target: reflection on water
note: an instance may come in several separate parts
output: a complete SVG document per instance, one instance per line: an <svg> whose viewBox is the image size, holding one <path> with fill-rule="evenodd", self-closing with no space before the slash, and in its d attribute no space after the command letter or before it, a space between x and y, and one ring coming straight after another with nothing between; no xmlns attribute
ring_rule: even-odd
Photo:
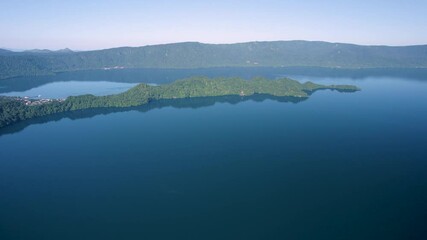
<svg viewBox="0 0 427 240"><path fill-rule="evenodd" d="M136 107L122 108L99 108L82 110L59 113L27 120L13 124L0 129L0 136L7 134L13 134L19 132L29 126L35 124L41 124L53 121L58 121L65 118L75 120L87 118L91 118L98 115L104 115L119 112L137 111L143 113L155 109L160 109L165 107L182 108L190 108L194 109L212 106L217 103L222 103L237 104L241 102L248 101L262 102L268 99L280 102L297 103L307 100L307 98L283 97L278 97L269 95L258 94L244 97L238 96L205 97L197 98L173 99L167 99L150 102L150 103Z"/></svg>
<svg viewBox="0 0 427 240"><path fill-rule="evenodd" d="M370 77L380 77L384 76L389 77L404 78L423 81L427 79L427 69L417 68L419 69L352 69L354 70L305 67L284 68L276 67L237 68L229 67L227 68L189 69L140 69L102 70L92 70L60 73L50 76L24 77L8 79L0 81L0 93L6 93L16 91L25 91L48 83L60 81L66 82L71 81L100 81L130 83L153 83L160 84L172 82L176 80L193 76L224 77L241 77L246 79L261 76L272 79L287 76L303 75L305 76L338 78L343 77L356 79Z"/></svg>
<svg viewBox="0 0 427 240"><path fill-rule="evenodd" d="M427 164L425 147L427 139L427 82L375 77L367 78L356 83L346 76L331 81L358 85L363 91L350 94L336 94L329 91L322 91L313 95L310 100L297 104L290 103L303 99L287 99L264 96L164 100L135 108L97 109L64 113L22 122L0 130L0 227L0 239L65 239L79 239L83 236L90 239L275 239L426 239ZM300 79L309 80L322 77L307 77ZM287 103L280 103L264 99L273 99Z"/></svg>

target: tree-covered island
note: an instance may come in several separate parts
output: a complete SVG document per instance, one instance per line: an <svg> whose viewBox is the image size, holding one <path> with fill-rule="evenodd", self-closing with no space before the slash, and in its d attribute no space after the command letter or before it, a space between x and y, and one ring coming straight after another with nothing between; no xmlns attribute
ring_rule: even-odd
<svg viewBox="0 0 427 240"><path fill-rule="evenodd" d="M348 85L324 85L316 84L311 82L301 83L292 79L284 78L276 80L270 80L263 78L255 78L251 80L246 80L239 78L216 78L212 79L204 77L195 77L187 79L179 80L170 84L154 86L142 83L122 93L113 95L103 96L86 95L72 96L65 99L52 99L34 100L16 97L0 97L0 127L2 127L24 120L56 113L94 108L123 107L130 107L139 106L154 101L164 99L177 99L197 97L209 97L235 95L239 95L243 97L258 94L263 94L280 97L308 98L310 94L317 90L324 89L336 90L346 92L352 92L360 90L356 86Z"/></svg>

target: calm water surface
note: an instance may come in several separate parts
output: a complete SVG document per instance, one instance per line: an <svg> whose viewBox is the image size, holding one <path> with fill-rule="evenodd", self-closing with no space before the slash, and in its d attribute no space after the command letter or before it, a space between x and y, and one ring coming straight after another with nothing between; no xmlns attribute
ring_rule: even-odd
<svg viewBox="0 0 427 240"><path fill-rule="evenodd" d="M363 90L355 93L341 93L334 91L317 91L308 100L295 103L277 99L253 98L219 98L184 100L178 103L165 103L126 110L87 111L26 122L0 130L0 239L427 239L427 81L399 76L319 76L283 73L303 81L309 80L328 84L337 83L358 85Z"/></svg>
<svg viewBox="0 0 427 240"><path fill-rule="evenodd" d="M31 97L42 98L65 98L69 96L76 96L86 94L92 94L98 96L108 95L123 92L136 85L136 83L122 83L118 82L98 81L69 81L65 82L55 82L47 83L43 85L26 90L22 91L12 91L4 93L0 93L0 95L9 96Z"/></svg>

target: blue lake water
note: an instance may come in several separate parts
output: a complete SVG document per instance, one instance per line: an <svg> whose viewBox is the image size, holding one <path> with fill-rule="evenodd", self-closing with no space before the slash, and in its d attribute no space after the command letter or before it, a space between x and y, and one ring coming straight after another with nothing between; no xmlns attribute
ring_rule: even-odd
<svg viewBox="0 0 427 240"><path fill-rule="evenodd" d="M55 82L47 83L43 85L26 90L22 91L12 91L5 93L1 93L0 95L9 96L31 97L52 98L58 99L61 98L65 98L69 96L76 96L84 94L92 94L98 96L114 94L118 93L123 92L136 85L136 83L122 83L118 82L98 81L68 81L66 82Z"/></svg>
<svg viewBox="0 0 427 240"><path fill-rule="evenodd" d="M273 78L285 75L303 81L312 81L327 84L355 84L363 90L355 93L340 93L336 91L317 91L307 100L301 102L258 96L250 98L230 97L167 101L130 109L110 109L82 111L26 121L0 130L0 239L427 239L427 81L423 80L427 75L362 73L358 74L303 74L299 72L279 72L255 72L249 75L263 75ZM175 75L170 71L167 79L141 76L145 81L163 83L185 75L180 70ZM14 85L12 80L3 84L11 91L26 88L30 85ZM247 72L227 70L229 75L248 76ZM131 83L130 78L118 77L116 82ZM205 75L215 76L224 73L212 71ZM84 79L94 78L77 72Z"/></svg>

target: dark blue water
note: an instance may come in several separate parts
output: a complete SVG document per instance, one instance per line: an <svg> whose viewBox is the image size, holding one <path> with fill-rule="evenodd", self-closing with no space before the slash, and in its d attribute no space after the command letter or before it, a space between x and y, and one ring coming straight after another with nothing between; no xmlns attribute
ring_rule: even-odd
<svg viewBox="0 0 427 240"><path fill-rule="evenodd" d="M127 110L119 109L87 111L49 117L25 122L0 130L0 239L427 239L427 82L410 77L397 76L303 76L299 74L295 78L323 83L357 84L363 90L355 93L341 93L334 91L317 91L308 100L299 102L261 97L242 99L238 97L200 99L165 102Z"/></svg>

